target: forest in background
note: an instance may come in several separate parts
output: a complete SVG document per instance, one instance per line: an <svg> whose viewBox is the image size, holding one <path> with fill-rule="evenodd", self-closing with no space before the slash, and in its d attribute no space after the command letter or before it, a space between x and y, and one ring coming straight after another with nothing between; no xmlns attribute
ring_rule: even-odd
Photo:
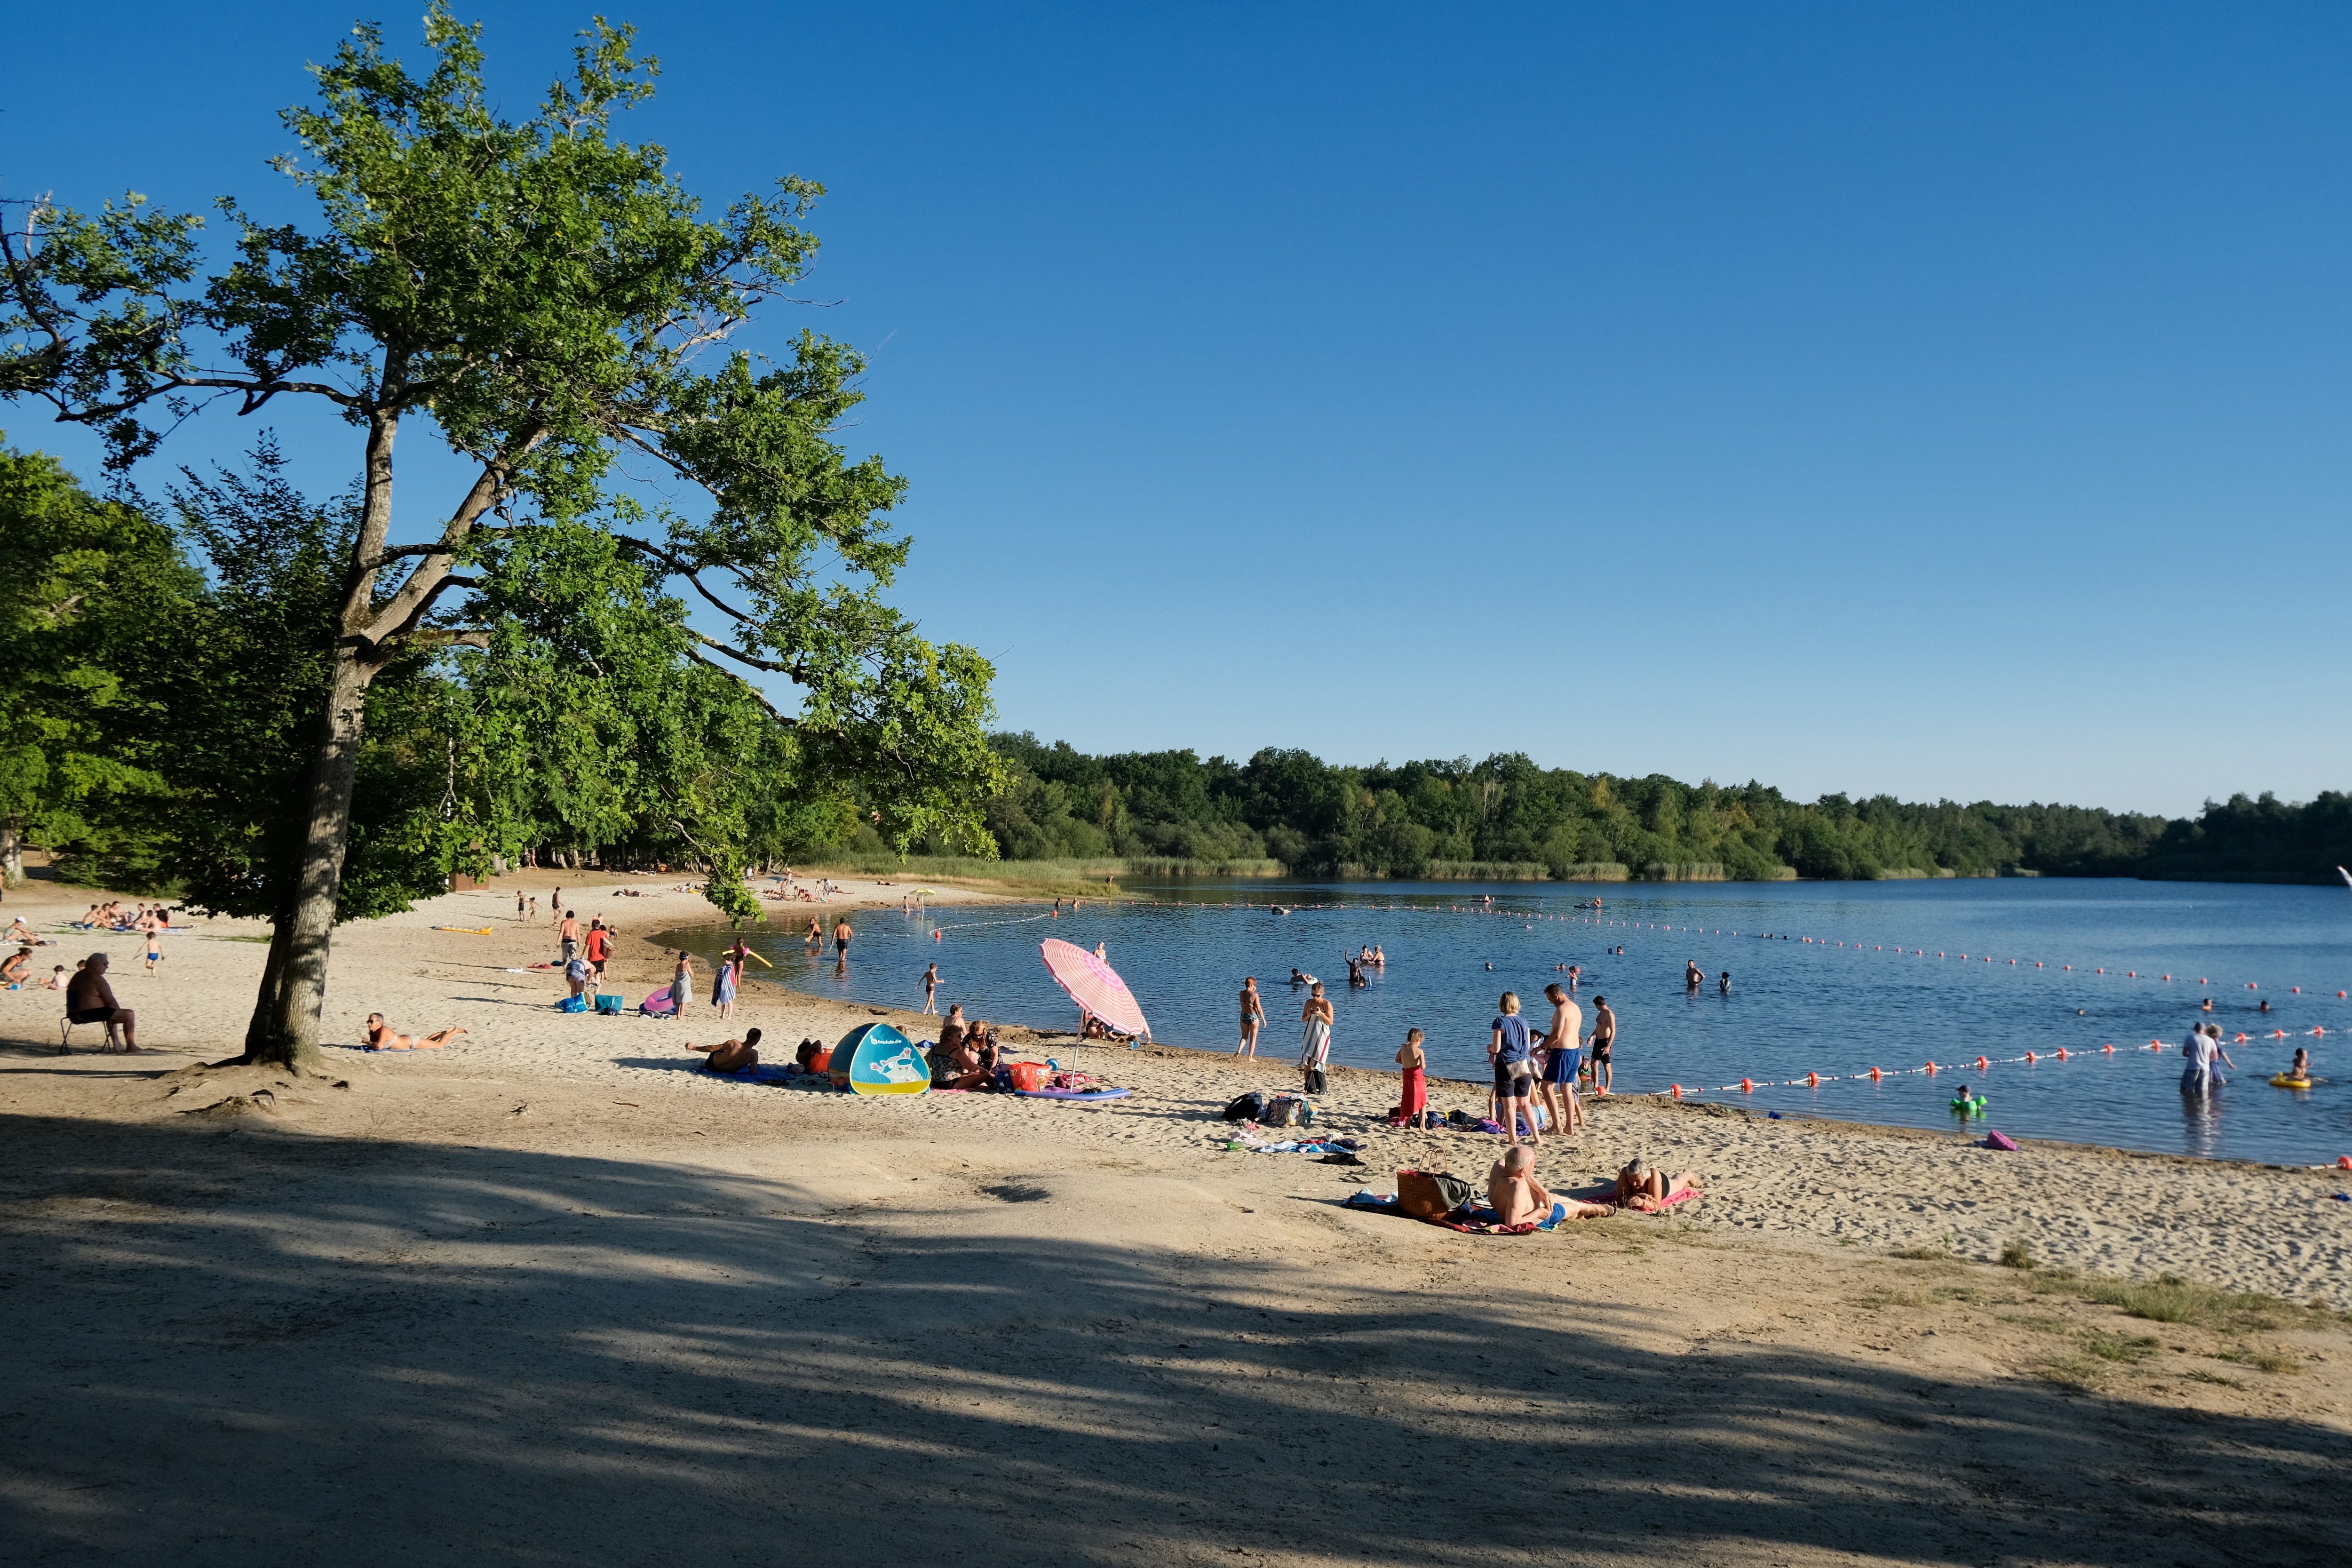
<svg viewBox="0 0 2352 1568"><path fill-rule="evenodd" d="M1832 795L1800 803L1759 782L1735 785L1542 768L1523 754L1344 767L1299 750L1265 749L1242 763L1185 750L1096 756L1023 732L991 737L1012 781L986 807L987 825L1006 860L1160 861L1160 869L1365 877L1598 879L1835 879L2026 874L2312 882L2335 880L2338 863L2352 863L2352 795L2332 791L2304 805L2239 795L2182 820L2074 805L1922 803Z"/></svg>

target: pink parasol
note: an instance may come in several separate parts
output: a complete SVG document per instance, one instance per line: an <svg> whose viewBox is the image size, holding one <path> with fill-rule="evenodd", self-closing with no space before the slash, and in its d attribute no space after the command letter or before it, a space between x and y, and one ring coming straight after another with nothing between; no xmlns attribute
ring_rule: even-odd
<svg viewBox="0 0 2352 1568"><path fill-rule="evenodd" d="M1050 938L1041 943L1041 952L1050 975L1087 1013L1099 1018L1116 1030L1149 1037L1149 1026L1127 984L1103 960L1088 951L1064 941Z"/></svg>

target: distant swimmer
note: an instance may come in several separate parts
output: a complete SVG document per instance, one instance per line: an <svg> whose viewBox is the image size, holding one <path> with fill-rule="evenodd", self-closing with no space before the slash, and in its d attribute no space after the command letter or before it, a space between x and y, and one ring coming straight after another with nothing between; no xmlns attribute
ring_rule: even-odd
<svg viewBox="0 0 2352 1568"><path fill-rule="evenodd" d="M1732 984L1730 972L1727 971L1721 973L1718 984L1719 994L1727 996L1731 994Z"/></svg>
<svg viewBox="0 0 2352 1568"><path fill-rule="evenodd" d="M1317 978L1294 967L1288 983L1294 985L1311 985L1317 983Z"/></svg>

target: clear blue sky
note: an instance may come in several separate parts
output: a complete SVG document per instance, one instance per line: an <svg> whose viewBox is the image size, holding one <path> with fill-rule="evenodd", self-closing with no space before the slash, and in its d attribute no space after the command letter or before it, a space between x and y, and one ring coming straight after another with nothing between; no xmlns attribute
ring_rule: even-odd
<svg viewBox="0 0 2352 1568"><path fill-rule="evenodd" d="M915 558L898 594L934 637L971 642L997 660L1003 723L1095 750L1305 746L1340 762L1524 750L1547 764L1921 797L2044 799L2180 813L2211 795L2352 787L2347 676L2352 10L2136 5L2099 6L659 6L636 18L665 68L660 98L630 122L714 202L792 171L824 181L817 327L872 353L869 402L847 440L910 477ZM229 192L291 216L262 161L290 144L276 119L362 8L345 5L29 6L13 18L0 185L89 205L128 186L182 207ZM519 118L562 64L586 5L478 5L502 98ZM287 419L282 434L322 490L348 478L357 452L340 427ZM404 505L415 527L448 504L447 477L411 446ZM86 440L5 409L9 437L93 468ZM235 450L252 432L222 413L167 454L189 461ZM386 30L414 52L416 5Z"/></svg>

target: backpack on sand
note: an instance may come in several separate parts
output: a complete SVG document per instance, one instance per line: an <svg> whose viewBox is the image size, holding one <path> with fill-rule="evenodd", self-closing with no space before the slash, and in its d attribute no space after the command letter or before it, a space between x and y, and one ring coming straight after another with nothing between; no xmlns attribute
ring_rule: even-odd
<svg viewBox="0 0 2352 1568"><path fill-rule="evenodd" d="M1240 1096L1228 1104L1223 1112L1223 1119L1229 1121L1262 1121L1265 1110L1266 1097L1262 1093L1254 1091Z"/></svg>
<svg viewBox="0 0 2352 1568"><path fill-rule="evenodd" d="M1258 1119L1262 1126L1294 1127L1310 1125L1312 1121L1312 1106L1298 1096L1278 1095L1267 1102L1264 1114Z"/></svg>
<svg viewBox="0 0 2352 1568"><path fill-rule="evenodd" d="M1398 1171L1398 1209L1410 1216L1424 1219L1444 1219L1470 1200L1474 1193L1469 1182L1448 1173L1428 1173L1412 1170Z"/></svg>

